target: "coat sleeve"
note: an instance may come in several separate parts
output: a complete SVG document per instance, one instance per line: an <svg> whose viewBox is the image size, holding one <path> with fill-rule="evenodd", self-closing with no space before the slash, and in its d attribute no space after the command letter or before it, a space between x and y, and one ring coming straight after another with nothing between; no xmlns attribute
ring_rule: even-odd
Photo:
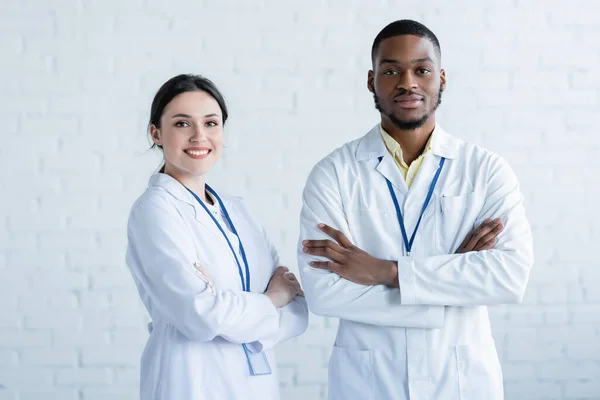
<svg viewBox="0 0 600 400"><path fill-rule="evenodd" d="M300 236L298 246L298 260L303 287L310 310L317 315L333 317L369 324L413 328L442 328L444 323L444 306L408 305L402 304L399 290L382 285L366 286L349 281L332 272L311 267L310 262L321 258L305 254L302 250L302 240L331 239L317 228L319 223L325 223L343 232L349 240L353 241L344 212L335 171L332 165L321 162L314 167L307 181L303 194L303 203L300 220Z"/></svg>
<svg viewBox="0 0 600 400"><path fill-rule="evenodd" d="M297 296L287 305L278 309L279 318L279 329L272 337L264 339L248 344L248 348L254 352L258 352L270 349L279 343L300 335L305 332L308 326L308 308L305 297ZM259 226L265 241L269 247L272 261L271 275L277 267L281 265L280 258L277 250L271 241L263 228Z"/></svg>
<svg viewBox="0 0 600 400"><path fill-rule="evenodd" d="M189 228L175 207L167 200L159 196L153 196L137 202L132 209L128 223L128 244L126 261L146 304L150 305L149 309L153 318L159 317L169 323L188 338L200 341L209 341L219 336L233 343L245 343L272 336L279 330L280 320L277 310L269 299L262 294L220 290L217 286L214 294L193 266L197 257L195 248Z"/></svg>
<svg viewBox="0 0 600 400"><path fill-rule="evenodd" d="M486 197L476 225L487 218L501 218L505 228L497 238L497 243L494 249L455 255L446 255L423 258L412 258L404 257L398 261L398 276L402 303L408 305L433 305L466 306L491 305L506 303L518 303L522 301L533 263L532 236L517 178L512 170L504 160L496 156L491 161L488 176Z"/></svg>

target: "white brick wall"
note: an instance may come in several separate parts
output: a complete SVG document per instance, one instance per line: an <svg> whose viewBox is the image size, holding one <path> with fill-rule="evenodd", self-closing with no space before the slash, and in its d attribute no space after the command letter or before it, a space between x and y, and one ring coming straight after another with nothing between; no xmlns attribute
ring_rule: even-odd
<svg viewBox="0 0 600 400"><path fill-rule="evenodd" d="M600 196L600 125L599 121L600 3L590 0L419 1L365 0L324 1L274 0L80 0L1 0L0 7L0 120L3 124L0 157L0 400L57 399L77 400L136 399L140 353L145 339L145 315L123 261L126 218L132 201L140 194L160 158L147 151L145 127L152 95L166 79L180 72L202 73L214 80L227 96L231 111L225 156L209 180L218 188L245 196L278 245L284 259L295 270L295 249L302 183L313 164L333 148L362 134L378 120L365 84L370 46L376 33L390 20L409 17L421 20L439 35L449 83L439 117L449 132L497 151L511 162L521 181L535 235L536 263L524 305L492 309L494 332L504 367L507 399L600 399L600 265L591 251L600 238L600 218L594 210ZM337 321L313 317L307 334L278 348L283 399L325 399L327 361Z"/></svg>

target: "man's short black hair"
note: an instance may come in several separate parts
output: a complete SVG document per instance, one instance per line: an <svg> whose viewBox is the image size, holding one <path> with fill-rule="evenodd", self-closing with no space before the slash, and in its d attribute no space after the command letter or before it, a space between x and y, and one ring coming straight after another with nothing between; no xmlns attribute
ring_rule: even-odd
<svg viewBox="0 0 600 400"><path fill-rule="evenodd" d="M427 39L432 42L436 51L438 58L441 58L441 49L440 44L436 36L432 31L422 24L416 21L407 19L398 20L391 23L381 30L374 40L372 47L372 61L374 62L380 43L387 38L404 35L412 35Z"/></svg>

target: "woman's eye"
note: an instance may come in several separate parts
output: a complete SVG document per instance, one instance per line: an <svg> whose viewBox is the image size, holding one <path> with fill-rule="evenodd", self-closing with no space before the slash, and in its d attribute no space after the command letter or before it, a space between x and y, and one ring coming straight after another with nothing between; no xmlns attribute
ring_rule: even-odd
<svg viewBox="0 0 600 400"><path fill-rule="evenodd" d="M190 126L188 122L186 121L178 121L180 122L176 122L175 125L177 127L186 127Z"/></svg>
<svg viewBox="0 0 600 400"><path fill-rule="evenodd" d="M206 126L211 127L219 126L218 125L218 123L214 121L208 121L206 124Z"/></svg>

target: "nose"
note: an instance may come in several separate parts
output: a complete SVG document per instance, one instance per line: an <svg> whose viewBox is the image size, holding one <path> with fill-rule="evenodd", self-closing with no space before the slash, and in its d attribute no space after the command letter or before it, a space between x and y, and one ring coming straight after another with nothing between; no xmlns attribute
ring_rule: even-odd
<svg viewBox="0 0 600 400"><path fill-rule="evenodd" d="M206 141L207 139L207 134L203 126L199 125L195 125L193 131L192 135L190 138L190 142L200 143Z"/></svg>
<svg viewBox="0 0 600 400"><path fill-rule="evenodd" d="M411 72L412 71L407 71L400 74L399 75L397 83L396 88L400 90L405 89L403 90L409 91L417 88L417 85L416 80L414 76Z"/></svg>

